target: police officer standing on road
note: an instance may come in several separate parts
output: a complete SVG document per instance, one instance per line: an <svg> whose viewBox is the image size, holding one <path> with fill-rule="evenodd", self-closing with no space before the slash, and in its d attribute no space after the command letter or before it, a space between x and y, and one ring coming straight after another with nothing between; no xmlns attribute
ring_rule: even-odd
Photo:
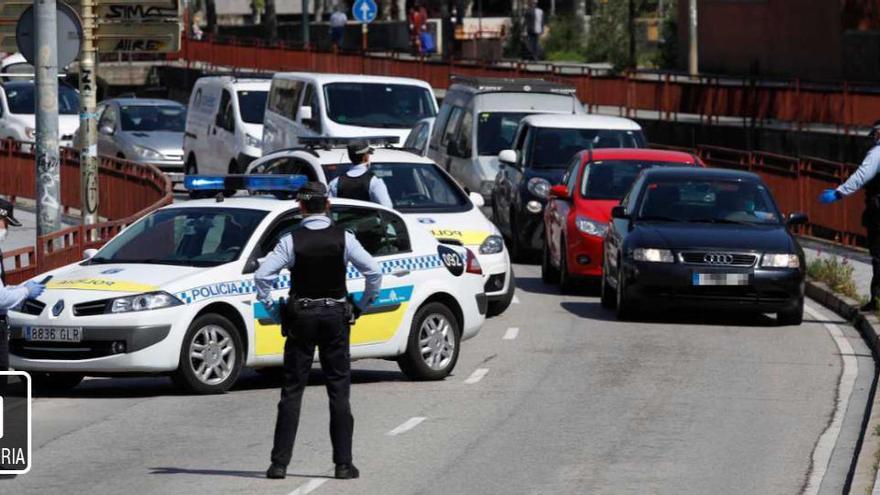
<svg viewBox="0 0 880 495"><path fill-rule="evenodd" d="M352 462L353 419L350 409L350 325L369 305L379 292L382 277L380 267L352 234L333 224L328 215L329 204L326 186L318 182L309 182L296 194L304 217L301 227L280 240L273 252L264 259L255 275L258 298L282 325L282 333L287 337L284 354L284 374L268 477L272 479L284 479L290 462L298 425L302 398L312 365L315 348L317 344L330 404L330 428L336 479L350 479L359 477L359 472ZM347 262L352 263L366 279L364 294L355 306L350 304L346 287ZM286 303L272 301L271 292L277 273L285 268L290 268L291 285L290 296Z"/></svg>
<svg viewBox="0 0 880 495"><path fill-rule="evenodd" d="M331 181L329 185L330 193L333 197L370 201L389 208L394 208L386 186L383 180L376 177L369 171L370 157L374 150L365 139L352 142L347 148L350 161L355 165L347 173Z"/></svg>
<svg viewBox="0 0 880 495"><path fill-rule="evenodd" d="M0 371L7 371L9 367L9 333L7 317L7 311L19 307L27 298L36 298L44 291L45 286L36 282L28 282L22 286L5 286L5 268L2 262L2 251L0 251ZM13 204L0 198L0 247L7 236L7 225L18 227L22 224L13 215ZM6 384L5 377L0 382L0 390Z"/></svg>
<svg viewBox="0 0 880 495"><path fill-rule="evenodd" d="M873 145L859 168L849 177L847 181L835 189L829 189L822 192L818 200L824 204L830 204L854 193L864 187L865 191L866 206L862 216L862 224L867 230L869 251L872 259L873 276L871 283L871 300L860 309L864 311L876 311L878 307L878 297L880 297L880 173L880 121L875 121L869 134Z"/></svg>

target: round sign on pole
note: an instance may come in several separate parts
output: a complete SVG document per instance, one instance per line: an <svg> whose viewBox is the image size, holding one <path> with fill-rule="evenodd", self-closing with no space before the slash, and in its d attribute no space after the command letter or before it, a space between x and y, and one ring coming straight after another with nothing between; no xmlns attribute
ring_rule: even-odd
<svg viewBox="0 0 880 495"><path fill-rule="evenodd" d="M64 67L70 64L78 58L83 38L83 30L81 22L75 10L59 0L57 4L57 43L58 63L59 67ZM30 64L35 65L36 27L34 21L35 17L33 6L29 6L21 15L16 26L16 42L18 49Z"/></svg>

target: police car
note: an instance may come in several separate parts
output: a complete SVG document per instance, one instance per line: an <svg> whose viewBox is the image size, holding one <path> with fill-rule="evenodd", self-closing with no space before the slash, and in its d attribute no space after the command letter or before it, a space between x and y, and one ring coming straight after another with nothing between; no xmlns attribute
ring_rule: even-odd
<svg viewBox="0 0 880 495"><path fill-rule="evenodd" d="M480 210L484 198L476 192L467 192L444 170L431 160L411 150L387 147L377 147L371 159L371 172L385 182L395 209L405 217L426 227L441 243L466 247L476 254L483 269L484 289L489 299L488 316L502 314L510 305L515 291L515 281L509 255L499 230ZM266 155L250 164L248 174L303 174L314 180L328 183L352 166L344 147L351 138L318 138L301 138L304 147L281 150ZM387 145L397 141L396 137L379 136L364 138L374 145Z"/></svg>
<svg viewBox="0 0 880 495"><path fill-rule="evenodd" d="M36 374L36 379L60 389L77 385L84 375L134 374L170 374L176 383L195 393L222 393L234 384L243 366L257 368L281 365L284 340L278 325L270 319L265 307L255 299L254 270L282 237L297 228L301 217L296 200L280 201L269 196L223 198L219 197L166 206L137 221L86 259L40 276L52 275L44 294L11 314L11 367ZM383 276L380 297L351 329L351 358L395 358L408 377L425 380L442 379L454 369L462 341L476 336L484 321L487 305L479 262L470 250L442 245L416 222L375 204L349 200L332 201L333 220L352 232L381 265ZM286 189L304 184L303 176L238 177L248 188ZM188 187L225 190L236 177L199 178L187 177ZM348 291L357 299L364 289L363 276L349 264ZM289 272L283 271L275 283L274 297L286 296L290 283Z"/></svg>

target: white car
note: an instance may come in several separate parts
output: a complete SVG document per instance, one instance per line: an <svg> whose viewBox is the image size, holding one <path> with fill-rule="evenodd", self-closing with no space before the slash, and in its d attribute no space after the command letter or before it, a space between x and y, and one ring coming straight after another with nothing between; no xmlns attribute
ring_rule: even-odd
<svg viewBox="0 0 880 495"><path fill-rule="evenodd" d="M12 139L23 143L34 144L36 136L36 88L33 80L18 78L0 83L0 139ZM79 126L79 94L75 89L63 83L58 84L58 115L59 146L68 147L72 146L75 133Z"/></svg>
<svg viewBox="0 0 880 495"><path fill-rule="evenodd" d="M170 374L177 384L195 393L222 393L234 384L243 366L256 368L282 365L284 340L262 304L256 301L253 275L262 257L272 250L280 238L299 226L299 203L259 196L190 201L161 208L130 226L87 259L36 277L52 276L44 294L9 315L11 331L11 367L32 373L35 382L61 388L76 386L84 375ZM351 357L397 359L402 370L413 379L442 379L454 369L462 341L476 336L484 321L487 305L479 263L471 251L440 244L416 223L378 205L356 201L333 200L332 212L335 222L351 230L380 263L384 275L379 298L357 322L351 333ZM364 279L355 268L348 266L348 290L356 299L364 288ZM286 270L278 277L273 297L287 296L290 280Z"/></svg>
<svg viewBox="0 0 880 495"><path fill-rule="evenodd" d="M374 175L383 179L388 189L394 208L406 218L425 227L442 243L466 247L475 252L483 269L484 287L489 300L488 316L502 314L511 304L515 290L515 280L508 252L498 229L482 212L483 197L475 192L468 193L445 171L430 159L409 150L378 147L371 158L371 170ZM253 162L248 170L248 174L299 174L327 183L352 167L345 148L334 147L347 141L343 138L315 138L311 147L290 149L271 153ZM381 142L383 138L367 138L372 142Z"/></svg>

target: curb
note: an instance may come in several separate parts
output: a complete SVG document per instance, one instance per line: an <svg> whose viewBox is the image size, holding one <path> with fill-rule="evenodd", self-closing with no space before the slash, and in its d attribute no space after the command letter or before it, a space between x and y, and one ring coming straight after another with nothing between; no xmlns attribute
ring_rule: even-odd
<svg viewBox="0 0 880 495"><path fill-rule="evenodd" d="M824 283L806 280L806 295L849 322L858 330L870 349L876 363L880 354L880 321L875 314L860 313L858 301L836 293ZM862 494L880 493L880 479L875 464L880 453L880 436L873 434L880 425L880 398L875 392L871 400L870 415L864 423L864 433L856 460L856 464L851 481L849 493Z"/></svg>

